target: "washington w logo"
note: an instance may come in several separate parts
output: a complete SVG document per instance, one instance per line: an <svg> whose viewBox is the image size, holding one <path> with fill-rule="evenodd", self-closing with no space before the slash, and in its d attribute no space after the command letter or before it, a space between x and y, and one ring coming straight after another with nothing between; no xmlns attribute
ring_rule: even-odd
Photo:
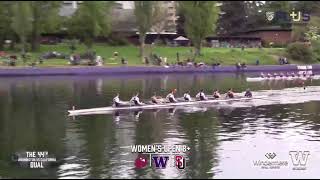
<svg viewBox="0 0 320 180"><path fill-rule="evenodd" d="M275 13L273 12L266 12L266 16L268 21L272 21L274 19L275 15Z"/></svg>
<svg viewBox="0 0 320 180"><path fill-rule="evenodd" d="M152 156L152 159L156 168L159 169L165 169L167 165L168 159L169 161L169 156Z"/></svg>
<svg viewBox="0 0 320 180"><path fill-rule="evenodd" d="M297 170L304 170L307 168L305 167L307 162L308 157L310 154L310 152L308 151L290 151L289 154L291 157L292 162L295 167L292 169Z"/></svg>

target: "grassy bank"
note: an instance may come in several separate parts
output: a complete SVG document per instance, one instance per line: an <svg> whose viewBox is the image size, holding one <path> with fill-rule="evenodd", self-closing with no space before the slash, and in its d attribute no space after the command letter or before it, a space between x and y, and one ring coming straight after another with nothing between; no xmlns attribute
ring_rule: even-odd
<svg viewBox="0 0 320 180"><path fill-rule="evenodd" d="M261 64L278 64L278 57L284 55L284 49L280 48L264 48L260 49L256 48L248 48L243 51L239 48L202 48L202 56L196 58L196 62L204 62L208 64L219 63L223 65L234 65L237 61L244 62L247 64L254 64L258 58ZM141 61L138 55L139 51L138 47L132 46L110 46L102 44L95 44L93 47L97 54L101 56L105 59L105 66L114 66L121 65L121 57L123 57L128 61L128 65L142 65ZM158 46L150 47L145 48L148 55L152 52L162 57L167 57L167 62L171 64L176 62L177 56L177 51L179 54L180 61L182 61L192 57L191 47L168 47ZM54 51L61 53L70 54L70 50L68 44L61 44L57 45L41 45L40 52L34 52L30 53L31 57L27 63L30 63L38 60L38 57L45 52ZM47 59L41 66L64 66L68 65L68 61L64 59ZM87 50L84 45L78 45L75 53L83 53ZM18 59L18 66L22 66L24 65L21 59ZM114 58L113 54L114 52L118 52L119 56ZM13 52L8 53L18 54L19 53Z"/></svg>

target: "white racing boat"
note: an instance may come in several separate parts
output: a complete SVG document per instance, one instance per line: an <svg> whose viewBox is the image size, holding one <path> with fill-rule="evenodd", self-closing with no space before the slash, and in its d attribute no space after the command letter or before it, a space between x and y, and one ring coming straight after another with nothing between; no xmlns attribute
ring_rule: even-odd
<svg viewBox="0 0 320 180"><path fill-rule="evenodd" d="M278 80L294 80L301 79L299 80L315 79L320 79L320 75L316 75L312 76L308 76L304 77L305 76L298 76L300 77L296 76L292 77L293 76L285 77L287 76L279 77L281 76L273 77L269 77L271 78L266 77L262 78L264 77L248 77L245 79L249 82L263 81Z"/></svg>
<svg viewBox="0 0 320 180"><path fill-rule="evenodd" d="M245 101L257 99L262 99L268 97L264 95L262 96L258 96L250 98L244 97L239 97L223 99L211 99L203 101L198 101L180 102L174 103L154 104L149 104L138 106L132 105L134 106L117 107L113 107L113 106L97 108L83 109L77 110L73 109L68 111L70 116L84 115L91 114L98 114L102 113L109 112L124 110L129 110L150 109L156 109L171 108L179 106L186 106L204 104L210 104L226 102L239 101Z"/></svg>
<svg viewBox="0 0 320 180"><path fill-rule="evenodd" d="M94 114L111 114L115 112L128 111L150 110L171 109L189 109L195 107L221 107L223 108L228 107L239 108L244 107L261 106L279 104L293 104L306 102L313 101L320 101L320 86L307 86L305 89L301 87L290 88L275 90L265 90L255 91L252 98L243 97L243 93L235 93L236 98L226 99L211 99L204 101L195 101L185 102L181 101L176 103L152 104L148 104L137 106L129 105L125 107L112 107L114 106L95 108L74 110L69 110L69 116L89 115ZM208 98L212 98L212 96L207 96Z"/></svg>

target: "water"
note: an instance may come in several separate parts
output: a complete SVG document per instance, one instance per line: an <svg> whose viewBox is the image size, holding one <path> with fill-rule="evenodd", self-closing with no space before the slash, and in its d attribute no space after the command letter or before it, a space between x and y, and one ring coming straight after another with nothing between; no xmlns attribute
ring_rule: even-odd
<svg viewBox="0 0 320 180"><path fill-rule="evenodd" d="M320 174L318 169L320 160L320 117L319 113L320 101L311 101L295 104L274 104L255 107L233 108L210 108L196 107L173 111L168 110L121 113L117 116L113 114L104 114L69 117L67 112L74 104L77 109L109 106L115 93L120 91L121 99L128 100L134 92L140 91L141 99L148 99L155 91L159 95L165 95L170 89L177 88L179 97L188 89L193 96L201 87L208 92L215 88L225 91L230 87L239 92L244 90L248 87L255 91L262 90L292 88L298 86L296 81L261 82L247 83L244 75L230 74L221 74L217 75L207 74L182 74L178 75L121 76L117 77L98 76L78 77L74 76L64 77L0 78L0 178L157 178L318 178ZM134 169L134 161L138 155L131 153L130 145L139 144L152 144L154 143L177 144L185 144L192 148L189 153L182 154L189 158L186 168L182 171L172 166L162 170L151 167L141 170ZM46 151L57 158L58 162L44 169L33 169L22 167L11 161L12 153L26 151ZM293 170L293 165L288 151L310 151L305 170ZM254 165L254 161L287 161L288 165L275 169L264 169ZM320 86L320 81L307 81L306 85ZM272 160L266 158L265 153L275 153L276 157Z"/></svg>

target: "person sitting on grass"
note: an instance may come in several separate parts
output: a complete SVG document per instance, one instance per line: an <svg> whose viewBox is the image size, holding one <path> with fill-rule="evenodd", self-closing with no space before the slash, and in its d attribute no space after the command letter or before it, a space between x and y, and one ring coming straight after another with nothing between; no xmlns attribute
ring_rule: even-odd
<svg viewBox="0 0 320 180"><path fill-rule="evenodd" d="M126 59L125 61L125 58L122 57L121 59L121 63L124 65L126 65L128 63Z"/></svg>

